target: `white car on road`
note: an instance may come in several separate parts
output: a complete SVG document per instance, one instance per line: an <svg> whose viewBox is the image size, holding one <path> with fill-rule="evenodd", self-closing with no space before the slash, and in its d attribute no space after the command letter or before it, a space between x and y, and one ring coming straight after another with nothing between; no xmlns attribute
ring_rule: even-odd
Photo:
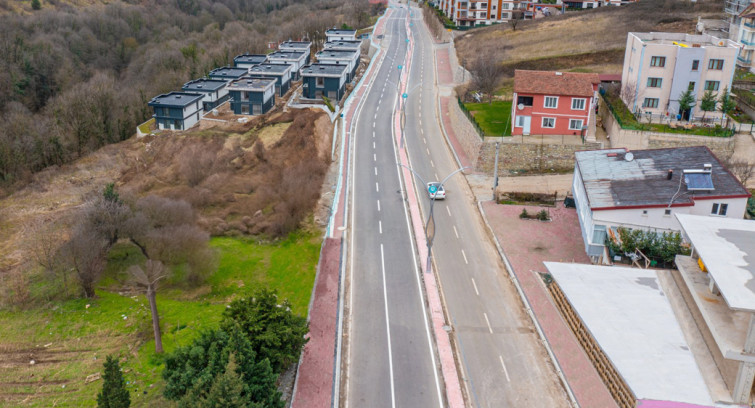
<svg viewBox="0 0 755 408"><path fill-rule="evenodd" d="M443 186L438 182L431 182L427 184L427 190L429 198L438 200L445 199L446 195L446 192Z"/></svg>

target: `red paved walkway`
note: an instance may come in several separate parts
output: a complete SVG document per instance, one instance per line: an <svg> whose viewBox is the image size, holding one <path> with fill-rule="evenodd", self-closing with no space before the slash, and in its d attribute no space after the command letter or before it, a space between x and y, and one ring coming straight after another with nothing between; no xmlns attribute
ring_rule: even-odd
<svg viewBox="0 0 755 408"><path fill-rule="evenodd" d="M542 207L529 207L510 205L498 205L491 201L482 203L485 214L514 270L522 288L525 293L575 397L582 408L613 408L617 406L589 359L551 301L544 286L536 272L546 272L543 261L577 262L589 264L590 260L585 253L578 220L575 209L567 209L560 205L556 208L549 208L553 222L543 222L532 220L522 220L518 217L524 207L531 214L537 213Z"/></svg>

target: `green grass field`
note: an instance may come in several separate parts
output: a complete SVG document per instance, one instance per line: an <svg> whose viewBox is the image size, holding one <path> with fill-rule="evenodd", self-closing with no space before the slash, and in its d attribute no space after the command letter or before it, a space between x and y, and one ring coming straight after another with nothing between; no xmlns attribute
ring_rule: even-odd
<svg viewBox="0 0 755 408"><path fill-rule="evenodd" d="M110 253L107 275L97 299L78 299L50 304L43 308L21 311L0 311L0 325L3 329L0 351L0 360L8 364L0 373L0 407L76 407L96 405L96 396L102 385L101 380L84 384L87 376L101 371L105 356L111 353L119 354L132 399L132 407L150 407L173 406L162 398L161 357L155 354L148 303L143 295L120 294L115 290L122 278L122 270L140 258L125 246ZM280 297L290 299L294 313L306 315L315 275L320 246L319 236L294 234L285 240L274 244L258 244L252 240L240 238L213 238L210 245L218 250L219 260L218 270L203 287L186 291L167 286L157 297L165 351L170 351L179 346L189 344L200 331L218 326L223 310L232 298L246 294L261 284L277 290Z"/></svg>
<svg viewBox="0 0 755 408"><path fill-rule="evenodd" d="M510 120L512 101L495 101L490 104L486 102L478 103L468 103L464 104L468 111L473 115L475 120L483 131L486 136L511 136L511 131Z"/></svg>

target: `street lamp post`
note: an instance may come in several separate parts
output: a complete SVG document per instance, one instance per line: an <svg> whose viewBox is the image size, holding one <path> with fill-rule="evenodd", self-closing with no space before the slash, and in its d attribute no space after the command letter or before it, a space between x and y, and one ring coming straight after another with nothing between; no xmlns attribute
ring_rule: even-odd
<svg viewBox="0 0 755 408"><path fill-rule="evenodd" d="M447 181L454 175L469 168L468 166L457 169L442 179L435 191L429 191L432 195L430 207L427 220L425 224L425 231L427 247L427 252L426 273L430 273L431 269L430 267L431 263L431 252L435 234L435 223L433 210L437 191L441 189L446 181ZM416 177L420 180L425 188L433 188L427 186L427 184L422 177L411 168L398 162L398 165L407 169Z"/></svg>

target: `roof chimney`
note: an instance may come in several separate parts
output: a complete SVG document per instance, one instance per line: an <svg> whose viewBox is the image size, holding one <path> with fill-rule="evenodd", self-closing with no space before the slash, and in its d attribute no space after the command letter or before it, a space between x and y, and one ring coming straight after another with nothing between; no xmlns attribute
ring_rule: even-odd
<svg viewBox="0 0 755 408"><path fill-rule="evenodd" d="M673 176L673 170L671 169L669 169L667 175L667 180L671 180Z"/></svg>
<svg viewBox="0 0 755 408"><path fill-rule="evenodd" d="M707 163L703 165L703 169L707 171L711 171L712 169L712 165L713 164Z"/></svg>

